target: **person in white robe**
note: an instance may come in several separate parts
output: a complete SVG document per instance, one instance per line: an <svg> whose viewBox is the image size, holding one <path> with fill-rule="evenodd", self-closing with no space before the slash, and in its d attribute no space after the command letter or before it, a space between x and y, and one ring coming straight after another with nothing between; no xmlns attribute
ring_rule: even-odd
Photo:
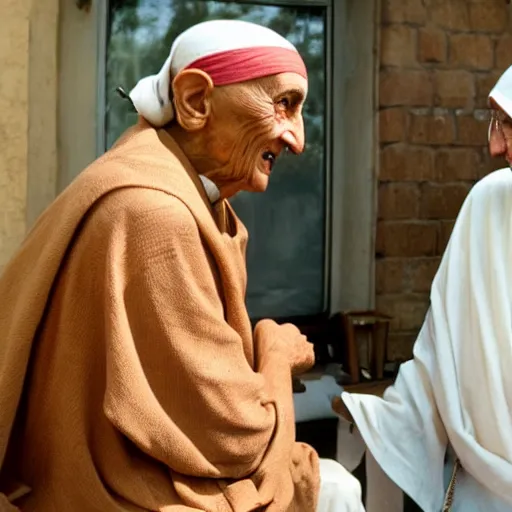
<svg viewBox="0 0 512 512"><path fill-rule="evenodd" d="M426 512L450 511L455 512L511 512L512 506L512 171L512 66L504 73L489 96L493 113L489 129L489 146L492 156L504 156L509 166L488 175L473 187L461 209L431 289L430 307L413 351L414 358L402 365L394 385L387 389L383 398L368 395L343 393L342 398L351 419L356 425L353 442L362 437L368 455L397 487L407 494ZM367 512L398 512L401 507L396 499L385 494L392 486L384 485L377 489L368 489ZM346 434L341 441L346 444L350 434Z"/></svg>

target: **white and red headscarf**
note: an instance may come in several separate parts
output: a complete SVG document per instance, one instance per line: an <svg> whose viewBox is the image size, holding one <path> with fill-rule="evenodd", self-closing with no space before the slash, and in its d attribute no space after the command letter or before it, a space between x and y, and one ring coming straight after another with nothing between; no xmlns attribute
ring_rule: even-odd
<svg viewBox="0 0 512 512"><path fill-rule="evenodd" d="M142 78L130 93L130 97L138 113L154 126L161 127L174 119L174 112L170 86L174 77L181 71L187 69L200 69L210 76L215 86L239 83L254 79L286 72L294 72L307 78L306 67L296 48L286 39L270 29L249 22L234 20L215 20L198 24L190 28L177 37L171 48L169 56L158 74Z"/></svg>

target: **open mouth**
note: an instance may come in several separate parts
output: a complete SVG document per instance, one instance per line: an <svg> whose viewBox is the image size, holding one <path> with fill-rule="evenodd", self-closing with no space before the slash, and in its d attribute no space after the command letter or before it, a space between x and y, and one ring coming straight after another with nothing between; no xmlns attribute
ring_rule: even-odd
<svg viewBox="0 0 512 512"><path fill-rule="evenodd" d="M271 171L275 163L277 157L276 154L270 151L265 151L262 155L263 161L264 159L267 163L268 162L269 168Z"/></svg>

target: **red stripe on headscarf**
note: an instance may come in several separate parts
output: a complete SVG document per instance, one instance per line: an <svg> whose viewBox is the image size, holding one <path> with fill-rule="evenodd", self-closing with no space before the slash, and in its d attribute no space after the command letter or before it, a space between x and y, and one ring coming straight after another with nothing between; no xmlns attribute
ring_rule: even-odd
<svg viewBox="0 0 512 512"><path fill-rule="evenodd" d="M200 69L209 75L216 86L227 85L287 72L297 73L307 79L307 71L304 63L299 53L291 49L276 47L251 47L220 52L197 59L184 69Z"/></svg>

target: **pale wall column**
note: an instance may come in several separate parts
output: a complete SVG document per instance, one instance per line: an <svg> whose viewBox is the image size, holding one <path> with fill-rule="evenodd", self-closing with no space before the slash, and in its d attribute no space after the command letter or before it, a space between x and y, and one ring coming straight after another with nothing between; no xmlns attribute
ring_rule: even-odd
<svg viewBox="0 0 512 512"><path fill-rule="evenodd" d="M2 70L0 83L0 272L19 246L27 230L39 214L55 196L57 169L57 85L58 71L57 66L58 32L58 0L0 0L0 66Z"/></svg>
<svg viewBox="0 0 512 512"><path fill-rule="evenodd" d="M58 144L57 133L59 78L58 58L60 29L59 0L32 0L30 20L29 77L28 171L26 221L28 230L40 214L56 196L58 169Z"/></svg>
<svg viewBox="0 0 512 512"><path fill-rule="evenodd" d="M0 268L3 267L25 234L25 225L28 155L28 126L29 22L30 0L0 0L0 67L2 71L0 81L0 251Z"/></svg>

